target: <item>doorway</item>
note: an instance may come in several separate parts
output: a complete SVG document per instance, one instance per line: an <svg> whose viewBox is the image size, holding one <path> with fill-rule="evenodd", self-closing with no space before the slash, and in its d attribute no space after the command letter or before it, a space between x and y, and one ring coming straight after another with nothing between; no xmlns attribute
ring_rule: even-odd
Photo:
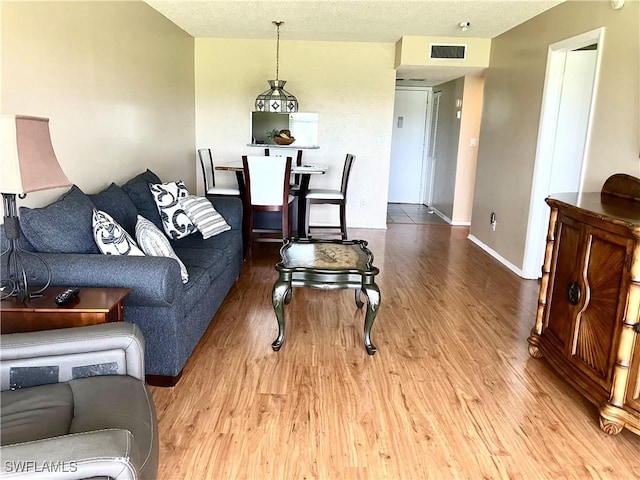
<svg viewBox="0 0 640 480"><path fill-rule="evenodd" d="M531 196L523 265L523 278L534 279L540 277L544 257L549 210L544 200L549 194L565 192L582 192L585 161L587 155L592 113L602 49L601 47L604 29L600 28L552 45L549 48Z"/></svg>
<svg viewBox="0 0 640 480"><path fill-rule="evenodd" d="M425 87L406 87L398 86L396 90L394 109L394 121L392 137L388 195L388 203L422 204L430 193L425 191L429 183L424 180L428 170L426 163L426 149L428 129L428 118L427 111L431 94L431 88Z"/></svg>

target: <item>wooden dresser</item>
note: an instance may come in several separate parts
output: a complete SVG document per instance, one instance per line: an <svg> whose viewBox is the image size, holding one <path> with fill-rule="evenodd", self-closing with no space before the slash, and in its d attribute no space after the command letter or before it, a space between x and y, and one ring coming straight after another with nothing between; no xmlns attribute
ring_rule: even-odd
<svg viewBox="0 0 640 480"><path fill-rule="evenodd" d="M559 194L545 199L551 208L548 236L535 325L528 340L530 356L546 359L559 374L599 408L600 426L608 434L618 434L624 427L640 435L640 324L640 179L619 173L606 180L601 193Z"/></svg>

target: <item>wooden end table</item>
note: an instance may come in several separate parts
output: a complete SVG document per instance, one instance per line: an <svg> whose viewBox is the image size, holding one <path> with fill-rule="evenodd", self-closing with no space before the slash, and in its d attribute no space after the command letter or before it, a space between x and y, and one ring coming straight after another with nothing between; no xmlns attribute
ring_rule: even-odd
<svg viewBox="0 0 640 480"><path fill-rule="evenodd" d="M55 302L55 297L65 289L64 287L48 287L42 297L32 299L23 303L14 298L0 301L0 322L2 334L24 332L83 326L109 322L123 321L123 300L131 290L127 288L100 288L82 287L77 297L66 304L58 306Z"/></svg>
<svg viewBox="0 0 640 480"><path fill-rule="evenodd" d="M351 288L355 290L355 302L358 309L363 307L362 294L367 299L367 306L364 327L364 345L368 355L374 355L377 349L371 340L370 334L380 303L380 292L374 277L379 273L379 269L373 266L373 253L367 249L367 242L363 240L345 240L285 239L284 244L280 251L281 260L276 266L279 276L273 287L272 296L273 305L278 323L279 333L272 345L273 351L279 351L284 341L284 305L290 302L292 294L292 287L308 287L326 290Z"/></svg>

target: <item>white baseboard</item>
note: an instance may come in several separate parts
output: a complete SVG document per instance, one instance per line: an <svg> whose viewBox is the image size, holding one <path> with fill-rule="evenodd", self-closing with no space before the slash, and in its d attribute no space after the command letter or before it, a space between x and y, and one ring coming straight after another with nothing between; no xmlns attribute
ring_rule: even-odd
<svg viewBox="0 0 640 480"><path fill-rule="evenodd" d="M435 214L444 220L449 224L452 224L452 222L451 218L450 218L443 213L436 209L437 208L430 207L433 213Z"/></svg>
<svg viewBox="0 0 640 480"><path fill-rule="evenodd" d="M526 278L523 273L522 269L517 267L512 263L503 257L494 250L482 242L476 237L470 234L469 234L467 238L486 252L501 263L508 268L513 272L522 278Z"/></svg>

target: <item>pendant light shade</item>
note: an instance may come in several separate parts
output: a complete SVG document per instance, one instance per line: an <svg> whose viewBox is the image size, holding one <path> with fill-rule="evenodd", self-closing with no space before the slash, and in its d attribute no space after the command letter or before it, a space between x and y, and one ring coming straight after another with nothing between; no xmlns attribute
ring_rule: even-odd
<svg viewBox="0 0 640 480"><path fill-rule="evenodd" d="M294 95L284 90L285 80L279 80L279 51L280 25L285 22L280 21L273 21L277 28L276 64L276 79L268 81L270 89L258 95L255 102L255 111L263 112L290 113L298 111L298 101Z"/></svg>
<svg viewBox="0 0 640 480"><path fill-rule="evenodd" d="M255 111L284 113L297 112L298 110L298 102L295 96L287 91L283 88L286 83L284 80L269 80L268 82L270 86L270 89L258 95L255 102Z"/></svg>

